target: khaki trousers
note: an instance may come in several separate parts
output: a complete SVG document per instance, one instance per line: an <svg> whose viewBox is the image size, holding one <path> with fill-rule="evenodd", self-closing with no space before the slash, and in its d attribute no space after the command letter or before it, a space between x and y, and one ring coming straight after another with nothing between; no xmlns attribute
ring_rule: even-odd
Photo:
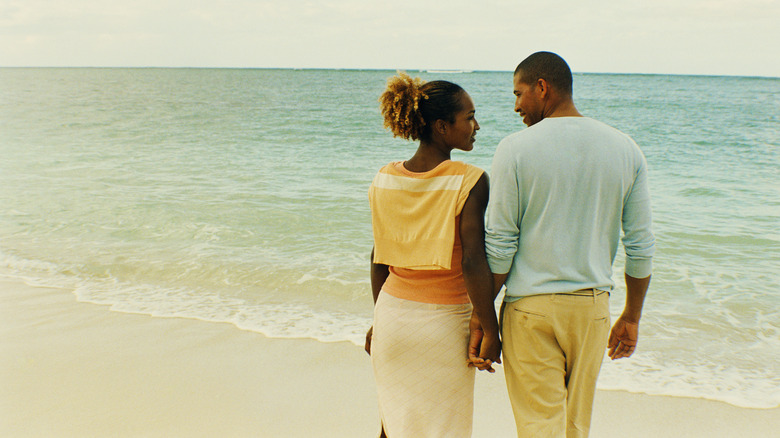
<svg viewBox="0 0 780 438"><path fill-rule="evenodd" d="M597 290L587 290L564 294L534 295L504 305L502 320L503 353L506 381L516 423L518 437L571 438L588 437L595 387L606 347L610 325L609 306L609 293Z"/></svg>

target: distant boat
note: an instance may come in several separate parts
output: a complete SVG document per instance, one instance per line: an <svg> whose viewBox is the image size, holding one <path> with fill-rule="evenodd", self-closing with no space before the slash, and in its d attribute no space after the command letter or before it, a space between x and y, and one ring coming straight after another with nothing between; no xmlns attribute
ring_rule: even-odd
<svg viewBox="0 0 780 438"><path fill-rule="evenodd" d="M440 74L452 74L467 73L471 73L474 71L472 70L426 70L427 73Z"/></svg>

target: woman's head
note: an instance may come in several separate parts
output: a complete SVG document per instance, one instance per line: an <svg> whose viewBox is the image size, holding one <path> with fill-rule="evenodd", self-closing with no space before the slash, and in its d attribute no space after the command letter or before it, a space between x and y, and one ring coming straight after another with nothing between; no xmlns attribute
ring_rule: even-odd
<svg viewBox="0 0 780 438"><path fill-rule="evenodd" d="M384 118L384 126L392 131L394 136L415 140L430 140L434 123L438 120L443 120L454 124L456 114L463 110L463 98L466 93L459 85L445 81L437 81L425 82L419 78L412 78L405 73L400 72L397 76L389 78L385 92L379 98L380 108Z"/></svg>

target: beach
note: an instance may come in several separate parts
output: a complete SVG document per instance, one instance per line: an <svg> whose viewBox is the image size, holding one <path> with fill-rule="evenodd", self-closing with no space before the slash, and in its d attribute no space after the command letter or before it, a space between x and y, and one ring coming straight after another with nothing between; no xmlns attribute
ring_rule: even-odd
<svg viewBox="0 0 780 438"><path fill-rule="evenodd" d="M361 348L349 342L326 343L305 339L273 339L228 324L181 318L167 318L116 312L105 306L79 302L68 289L31 286L18 279L4 278L0 280L0 370L3 392L0 401L0 437L374 437L378 429L378 414L369 358ZM709 400L636 394L620 391L599 391L596 399L591 437L772 437L780 430L780 409L747 409ZM476 385L474 437L513 437L514 427L500 366L496 374L479 373Z"/></svg>
<svg viewBox="0 0 780 438"><path fill-rule="evenodd" d="M0 206L0 275L67 290L81 303L97 304L123 313L223 323L273 339L310 339L359 351L372 316L368 261L373 239L367 190L377 170L389 162L408 159L417 145L396 138L383 129L377 98L394 71L255 69L109 69L0 68L0 125ZM780 208L776 171L780 150L774 113L765 106L780 94L780 79L588 74L574 74L578 106L587 115L619 128L636 140L647 157L657 251L653 261L653 278L643 316L641 347L631 361L604 362L598 389L713 400L748 408L764 409L780 406L780 300L780 238L776 226ZM477 72L447 75L468 90L479 110L480 131L474 151L453 153L453 158L490 171L495 148L503 137L521 128L522 123L511 109L511 72ZM610 316L617 319L625 301L623 248L618 248L614 266ZM409 72L426 80L442 79L435 73ZM748 92L738 98L727 92L736 85ZM721 104L733 101L742 111Z"/></svg>
<svg viewBox="0 0 780 438"><path fill-rule="evenodd" d="M394 138L383 127L377 99L395 70L0 68L0 204L5 207L0 217L0 372L3 388L0 404L0 437L105 436L374 437L378 429L378 411L370 362L361 345L372 315L368 262L373 240L367 190L377 170L389 162L410 158L417 144ZM766 437L780 429L780 297L777 166L780 142L776 126L780 78L575 73L575 98L582 113L621 129L638 143L647 157L657 248L637 353L628 360L603 363L593 422L593 437ZM490 171L495 148L503 137L524 128L512 109L511 72L476 71L445 76L468 90L479 111L480 132L474 150L451 157ZM500 367L495 375L477 374L474 436L513 436L514 425ZM622 247L615 258L610 313L616 319L624 304ZM425 80L443 79L438 73L409 71Z"/></svg>

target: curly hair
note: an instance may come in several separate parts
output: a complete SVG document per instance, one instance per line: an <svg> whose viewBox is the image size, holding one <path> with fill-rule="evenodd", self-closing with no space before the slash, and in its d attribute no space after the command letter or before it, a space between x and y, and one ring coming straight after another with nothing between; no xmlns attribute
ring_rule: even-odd
<svg viewBox="0 0 780 438"><path fill-rule="evenodd" d="M399 72L397 76L390 77L387 82L387 87L379 99L381 112L384 118L384 127L390 130L395 137L414 140L420 139L425 140L430 139L431 133L431 126L434 121L441 119L453 122L455 113L462 110L460 98L464 90L456 84L445 81L438 81L426 82L419 78L412 78L404 72Z"/></svg>

